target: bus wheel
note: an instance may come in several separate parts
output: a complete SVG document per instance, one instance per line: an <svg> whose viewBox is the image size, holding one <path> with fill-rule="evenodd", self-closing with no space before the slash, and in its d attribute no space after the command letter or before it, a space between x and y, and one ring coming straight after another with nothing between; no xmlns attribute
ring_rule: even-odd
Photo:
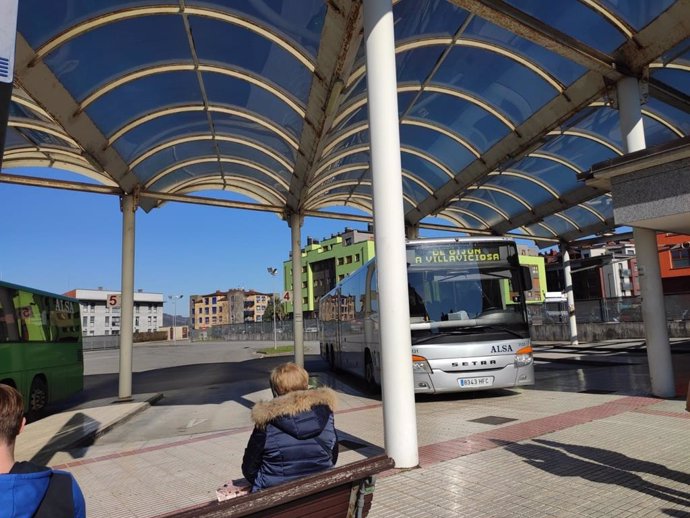
<svg viewBox="0 0 690 518"><path fill-rule="evenodd" d="M365 350L365 380L368 385L373 388L376 388L377 386L375 379L373 362L369 350Z"/></svg>
<svg viewBox="0 0 690 518"><path fill-rule="evenodd" d="M32 382L29 395L29 412L34 413L39 411L46 407L48 397L48 389L46 381L40 377L35 377Z"/></svg>

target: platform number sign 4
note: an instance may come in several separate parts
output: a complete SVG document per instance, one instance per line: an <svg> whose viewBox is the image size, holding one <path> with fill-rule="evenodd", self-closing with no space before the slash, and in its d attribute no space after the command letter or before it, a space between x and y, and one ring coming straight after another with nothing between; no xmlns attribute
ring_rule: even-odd
<svg viewBox="0 0 690 518"><path fill-rule="evenodd" d="M121 303L121 298L120 294L108 294L107 296L106 303L107 307L112 308L116 308L120 307Z"/></svg>
<svg viewBox="0 0 690 518"><path fill-rule="evenodd" d="M282 296L282 300L285 302L290 302L291 298L291 294L289 291L285 291Z"/></svg>

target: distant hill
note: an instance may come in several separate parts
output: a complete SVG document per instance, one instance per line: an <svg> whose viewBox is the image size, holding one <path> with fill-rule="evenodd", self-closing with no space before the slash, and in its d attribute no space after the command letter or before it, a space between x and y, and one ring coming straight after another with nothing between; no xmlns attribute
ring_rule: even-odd
<svg viewBox="0 0 690 518"><path fill-rule="evenodd" d="M175 318L175 324L178 326L190 325L189 319L190 318L178 315ZM173 325L173 315L168 314L163 312L163 327L169 327Z"/></svg>

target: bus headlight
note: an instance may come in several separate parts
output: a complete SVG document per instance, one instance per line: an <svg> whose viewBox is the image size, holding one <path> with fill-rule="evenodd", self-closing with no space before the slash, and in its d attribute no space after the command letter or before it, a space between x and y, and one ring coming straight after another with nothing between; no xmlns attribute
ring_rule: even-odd
<svg viewBox="0 0 690 518"><path fill-rule="evenodd" d="M530 344L527 346L520 349L516 352L515 361L515 367L521 367L529 365L533 362L533 350Z"/></svg>
<svg viewBox="0 0 690 518"><path fill-rule="evenodd" d="M421 373L432 374L432 370L426 358L422 356L412 355L413 365L413 373Z"/></svg>

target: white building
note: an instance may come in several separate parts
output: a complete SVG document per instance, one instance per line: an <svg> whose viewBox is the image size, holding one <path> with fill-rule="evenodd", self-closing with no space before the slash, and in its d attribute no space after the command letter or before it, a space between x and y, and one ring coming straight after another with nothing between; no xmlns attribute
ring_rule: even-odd
<svg viewBox="0 0 690 518"><path fill-rule="evenodd" d="M82 331L85 336L120 335L120 307L113 307L112 302L117 299L113 295L120 295L120 291L106 290L100 288L95 290L85 289L78 289L72 290L65 294L78 300L80 304L80 309L82 321ZM163 308L164 298L163 294L153 293L146 293L139 290L134 293L134 332L157 331L163 324ZM110 299L111 304L107 304Z"/></svg>
<svg viewBox="0 0 690 518"><path fill-rule="evenodd" d="M614 245L609 245L605 247L595 248L582 251L584 257L594 257L606 255L611 255L611 262L601 266L602 290L605 297L610 298L617 298L635 295L633 281L636 257L634 244L626 243L621 243Z"/></svg>

